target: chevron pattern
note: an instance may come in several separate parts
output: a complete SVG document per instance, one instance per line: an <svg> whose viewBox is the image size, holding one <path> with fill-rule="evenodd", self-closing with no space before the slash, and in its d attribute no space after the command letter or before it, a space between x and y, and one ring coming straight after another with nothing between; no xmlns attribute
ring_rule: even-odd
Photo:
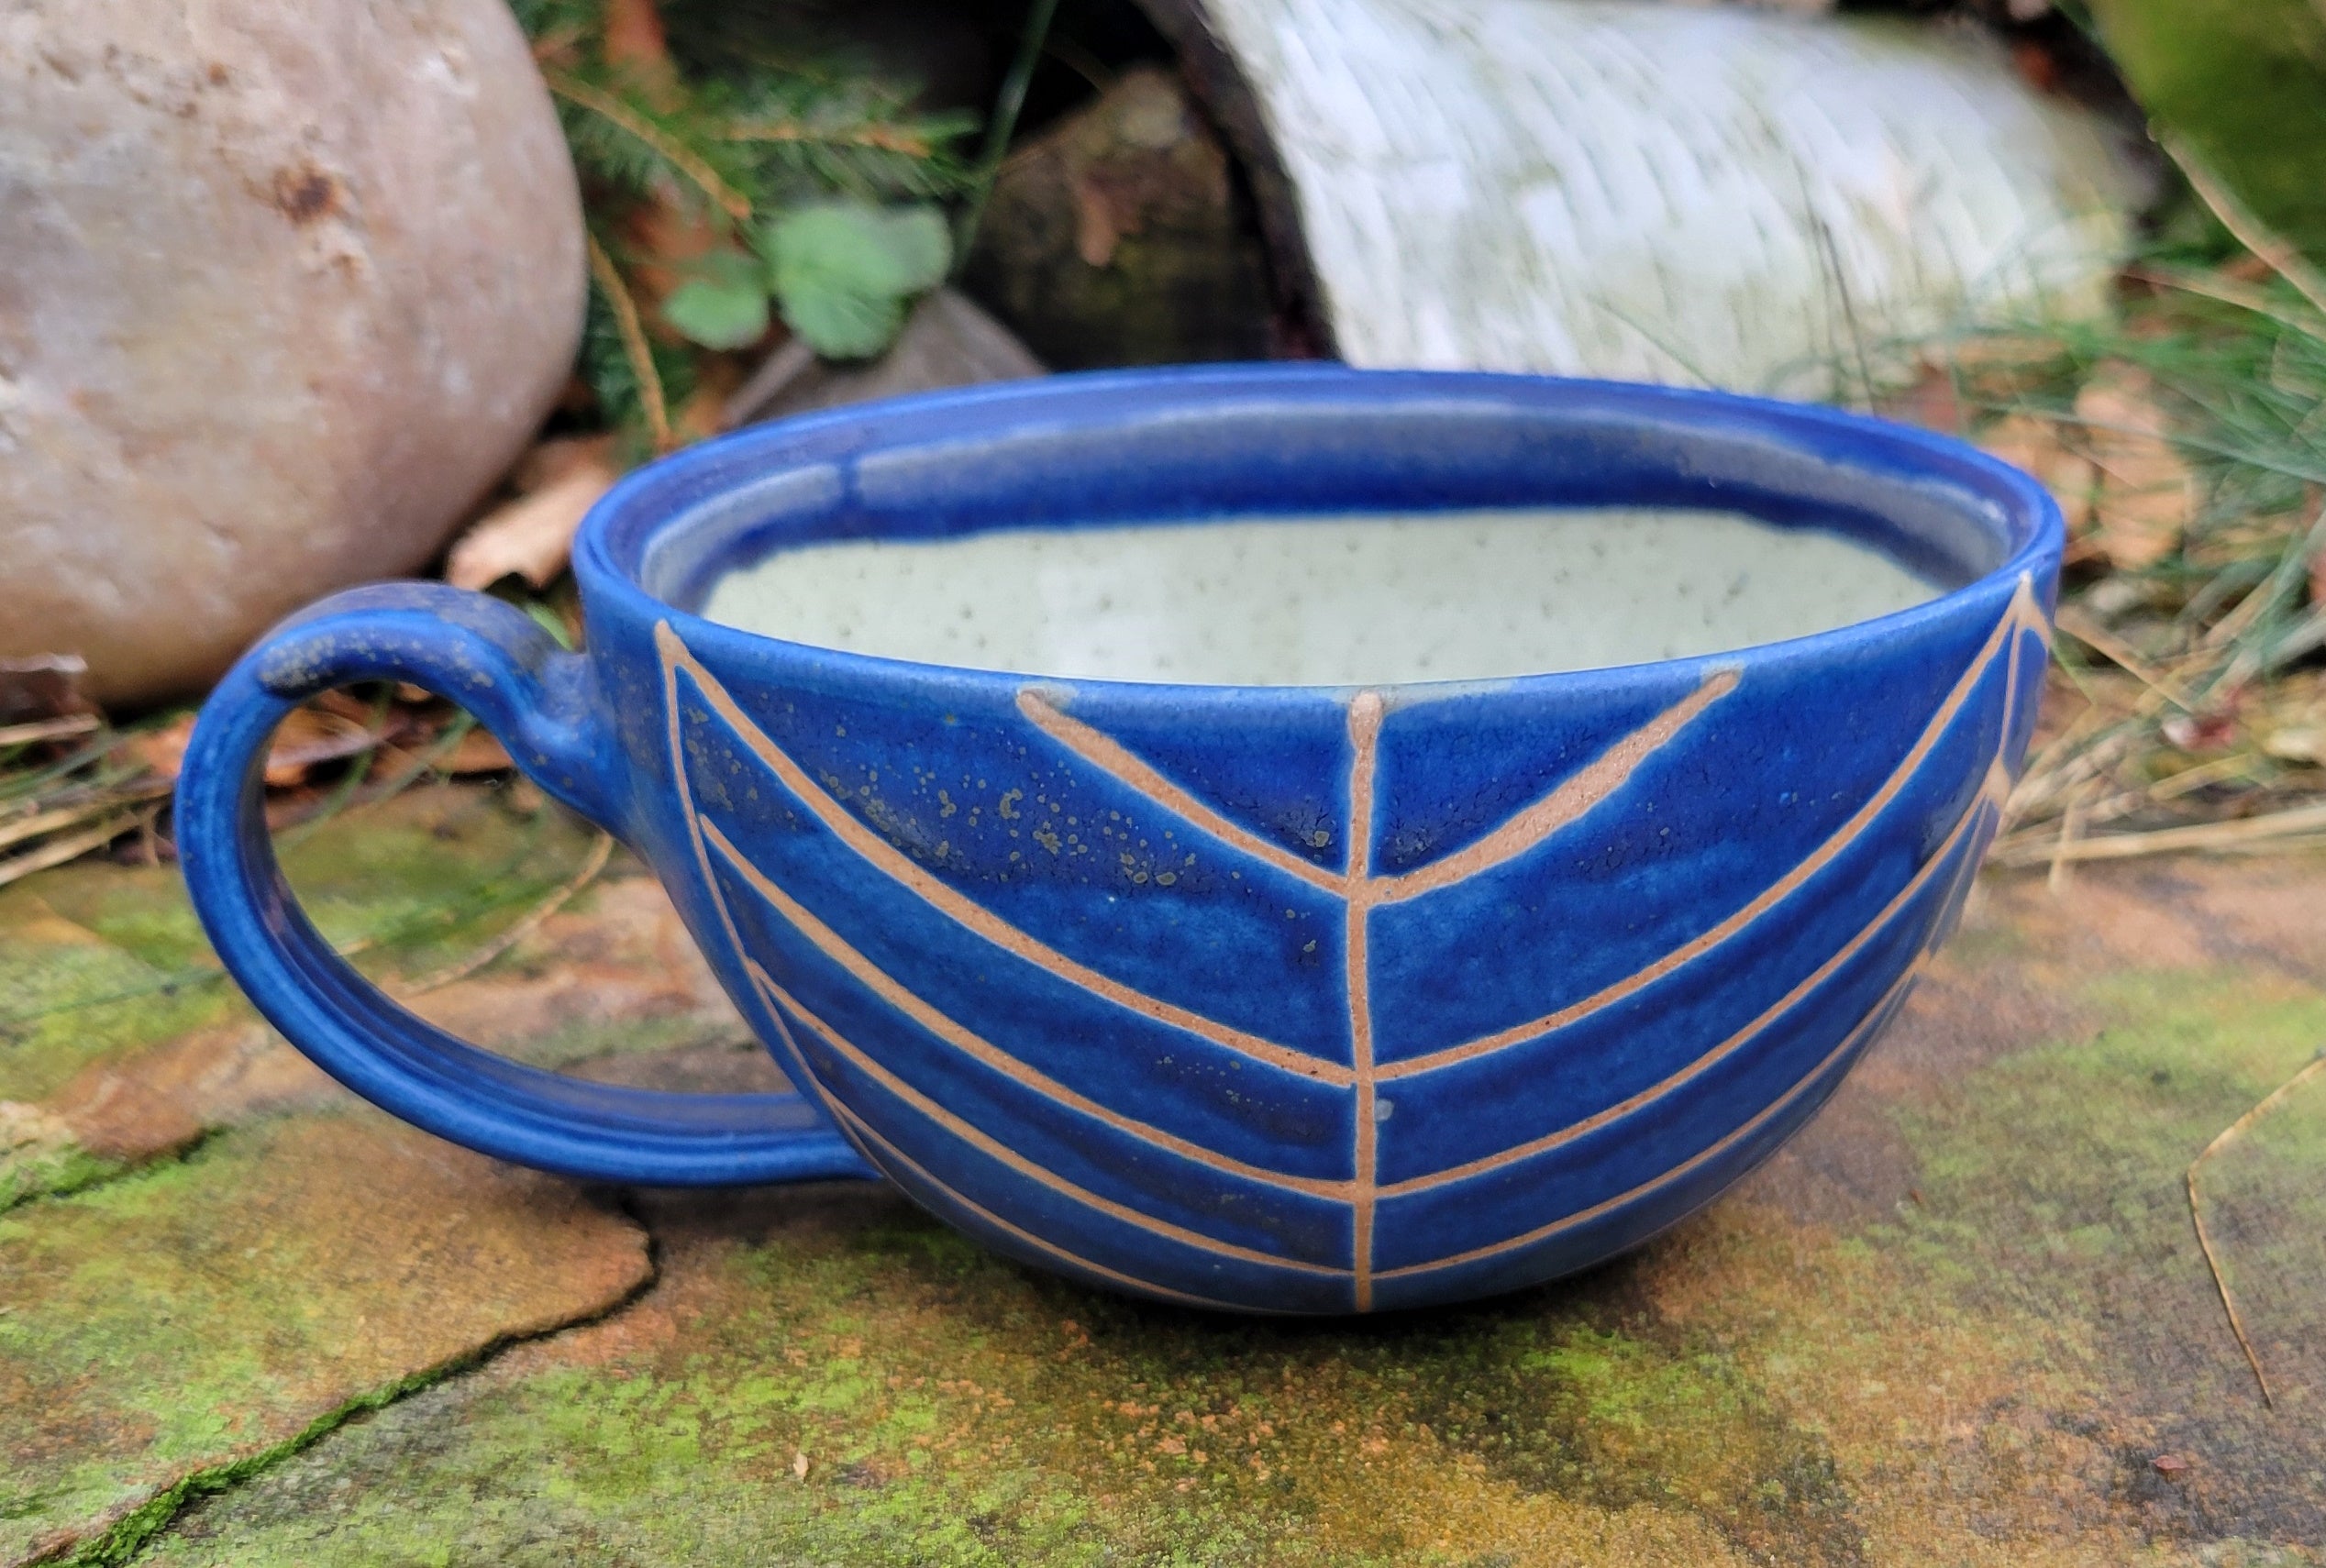
<svg viewBox="0 0 2326 1568"><path fill-rule="evenodd" d="M1886 778L1814 850L1722 920L1590 995L1457 1043L1412 1054L1377 1037L1373 919L1392 906L1459 899L1477 879L1547 852L1587 815L1620 799L1644 765L1690 740L1749 676L1724 667L1482 835L1440 857L1389 874L1373 867L1379 745L1391 695L1361 690L1346 701L1346 856L1330 870L1245 825L1035 685L1016 697L1028 752L1110 781L1217 857L1304 884L1338 913L1340 962L1320 978L1346 1022L1346 1059L1335 1059L1142 988L1013 922L934 871L768 733L668 625L657 627L670 756L698 867L737 971L836 1122L879 1167L1028 1254L1112 1286L1169 1299L1251 1309L1236 1287L1212 1295L1124 1266L1137 1244L1099 1259L1074 1238L1110 1233L1171 1253L1308 1278L1357 1311L1374 1308L1379 1286L1496 1264L1640 1206L1781 1135L1808 1114L1895 1010L1966 889L2012 781L2004 759L2021 721L2022 641L2049 630L2031 583L2023 580L2004 614ZM1398 1097L1447 1075L1555 1061L1586 1023L1713 958L1802 900L1804 888L1880 823L1942 746L1999 662L2003 715L1976 790L1952 827L1864 926L1742 1026L1703 1040L1649 1083L1574 1115L1551 1101L1528 1136L1440 1167L1384 1177L1381 1139ZM834 910L812 908L764 871L707 802L688 716L750 761L752 780L917 919L934 917L974 962L1027 966L1124 1022L1124 1051L1181 1038L1228 1062L1246 1100L1291 1092L1337 1107L1339 1174L1319 1175L1316 1160L1267 1159L1214 1147L1162 1106L1065 1079L1029 1060L1008 1009L940 1008L849 939ZM1728 1128L1615 1192L1514 1226L1492 1241L1416 1256L1409 1235L1384 1266L1383 1224L1427 1228L1434 1205L1537 1187L1547 1160L1581 1157L1633 1130L1650 1137L1674 1107L1705 1098L1724 1065L1747 1057L1857 966L1878 966L1888 981L1778 1098L1730 1112ZM958 1092L958 1070L1039 1109L1054 1144L1082 1126L1132 1157L1092 1156L1086 1165L1045 1158L997 1099ZM1203 1219L1208 1212L1269 1212L1341 1215L1334 1255ZM803 964L850 1017L803 994ZM926 1046L908 1053L887 1044L901 1031ZM995 1197L1002 1188L1041 1195L1035 1205ZM991 1191L963 1172L1001 1172Z"/></svg>

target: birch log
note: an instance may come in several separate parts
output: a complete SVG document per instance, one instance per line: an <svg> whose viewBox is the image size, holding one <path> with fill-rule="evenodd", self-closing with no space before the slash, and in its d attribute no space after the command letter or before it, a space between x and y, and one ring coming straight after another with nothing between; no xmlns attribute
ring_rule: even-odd
<svg viewBox="0 0 2326 1568"><path fill-rule="evenodd" d="M1894 359L1886 349L1974 320L2085 315L2105 309L2109 282L2127 248L2143 175L2116 127L2024 83L1997 44L1969 25L1921 25L1589 0L1150 0L1252 167L1279 261L1306 279L1318 325L1342 357L1357 365L1489 369L1602 375L1819 396Z"/></svg>

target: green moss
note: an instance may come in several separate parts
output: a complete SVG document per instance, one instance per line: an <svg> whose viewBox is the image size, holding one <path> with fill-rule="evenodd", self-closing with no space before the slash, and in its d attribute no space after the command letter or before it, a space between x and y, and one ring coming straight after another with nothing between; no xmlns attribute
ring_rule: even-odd
<svg viewBox="0 0 2326 1568"><path fill-rule="evenodd" d="M8 1445L11 1468L0 1483L0 1513L21 1522L0 1528L0 1551L24 1545L23 1529L105 1514L121 1497L138 1493L138 1474L194 1460L242 1441L284 1393L280 1370L312 1324L317 1305L295 1260L261 1256L248 1226L225 1210L249 1204L265 1139L224 1139L186 1159L0 1220L0 1359L14 1370L0 1391L0 1409L35 1428ZM72 1429L43 1434L39 1424L51 1416Z"/></svg>
<svg viewBox="0 0 2326 1568"><path fill-rule="evenodd" d="M339 1420L479 1353L497 1337L602 1309L645 1269L639 1236L550 1182L504 1176L366 1112L277 1121L217 1135L187 1158L0 1217L0 1561L15 1561L39 1542L100 1530L87 1551L116 1556L192 1496L249 1474Z"/></svg>
<svg viewBox="0 0 2326 1568"><path fill-rule="evenodd" d="M1902 1121L1922 1156L1925 1201L1906 1222L1907 1236L1953 1250L1965 1244L1990 1257L2044 1262L2046 1275L2098 1290L2119 1270L2170 1262L2199 1266L2182 1179L2188 1165L2214 1136L2309 1061L2326 1039L2326 997L2293 993L2264 975L2213 975L2199 977L2133 976L2096 983L2085 994L2110 1023L2087 1039L2047 1044L1984 1067L1956 1096L1906 1114ZM2315 1173L2316 1223L2326 1228L2326 1126L2287 1122L2277 1155Z"/></svg>
<svg viewBox="0 0 2326 1568"><path fill-rule="evenodd" d="M169 974L66 918L29 889L0 905L0 1099L36 1101L53 1094L88 1062L111 1053L181 1034L219 1021L233 1004L220 988L212 984L173 984Z"/></svg>
<svg viewBox="0 0 2326 1568"><path fill-rule="evenodd" d="M1359 1325L1280 1325L1203 1317L1091 1295L1005 1264L880 1195L785 1202L777 1232L759 1243L697 1239L667 1264L674 1277L633 1315L670 1328L661 1342L446 1386L349 1429L301 1459L196 1510L157 1545L154 1562L548 1562L547 1541L592 1560L724 1563L765 1556L835 1564L1324 1563L1714 1562L1789 1542L1793 1562L1849 1561L1847 1509L1816 1442L1780 1419L1715 1346L1670 1343L1645 1325L1624 1326L1612 1279L1472 1311Z"/></svg>
<svg viewBox="0 0 2326 1568"><path fill-rule="evenodd" d="M173 867L128 868L90 861L29 879L0 893L0 1099L35 1101L48 1098L92 1061L247 1015L238 995L218 970ZM375 975L424 973L464 955L562 882L587 849L588 829L553 809L523 817L503 807L498 790L448 787L419 790L321 825L284 853L286 874L325 937L358 953L358 966Z"/></svg>
<svg viewBox="0 0 2326 1568"><path fill-rule="evenodd" d="M17 1149L0 1150L0 1212L37 1197L64 1195L106 1181L123 1173L122 1163L95 1155L69 1141Z"/></svg>

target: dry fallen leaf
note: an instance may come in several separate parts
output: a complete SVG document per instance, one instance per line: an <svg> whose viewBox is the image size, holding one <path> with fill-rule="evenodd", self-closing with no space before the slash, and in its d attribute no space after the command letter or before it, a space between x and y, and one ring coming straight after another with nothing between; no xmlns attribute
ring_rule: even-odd
<svg viewBox="0 0 2326 1568"><path fill-rule="evenodd" d="M607 434L549 437L537 442L518 462L509 478L519 495L529 494L560 480L593 462L603 465L611 463L615 438Z"/></svg>
<svg viewBox="0 0 2326 1568"><path fill-rule="evenodd" d="M195 723L195 713L190 711L180 714L161 728L133 734L123 743L125 751L143 767L164 780L175 781Z"/></svg>
<svg viewBox="0 0 2326 1568"><path fill-rule="evenodd" d="M795 1453L792 1468L796 1479L804 1482L809 1474L810 1462L804 1452Z"/></svg>
<svg viewBox="0 0 2326 1568"><path fill-rule="evenodd" d="M440 772L455 776L465 776L505 771L514 767L514 762L501 743L489 732L481 727L471 727L437 765Z"/></svg>
<svg viewBox="0 0 2326 1568"><path fill-rule="evenodd" d="M265 768L265 781L271 788L289 788L303 781L309 768L318 763L351 756L371 748L382 737L360 722L338 713L302 707L287 716L272 741ZM162 727L130 736L123 745L129 756L163 781L176 780L195 723L195 713L187 711Z"/></svg>
<svg viewBox="0 0 2326 1568"><path fill-rule="evenodd" d="M2028 472L2045 485L2062 508L2071 537L2082 535L2089 528L2099 470L2091 458L2066 445L2058 422L2017 414L1999 421L1975 438L1984 451Z"/></svg>
<svg viewBox="0 0 2326 1568"><path fill-rule="evenodd" d="M361 723L343 716L310 707L295 710L287 715L273 737L264 771L265 783L271 788L288 788L304 781L309 768L318 763L352 756L375 745L381 737Z"/></svg>
<svg viewBox="0 0 2326 1568"><path fill-rule="evenodd" d="M1876 398L1874 411L1883 416L1953 435L1964 430L1965 411L1956 373L1950 366L1923 359L1917 366L1915 381Z"/></svg>
<svg viewBox="0 0 2326 1568"><path fill-rule="evenodd" d="M565 569L573 538L584 514L619 476L600 452L579 455L560 476L531 492L494 509L471 526L453 547L447 563L446 580L455 587L481 590L508 575L519 576L537 588L545 587Z"/></svg>
<svg viewBox="0 0 2326 1568"><path fill-rule="evenodd" d="M2154 564L2175 551L2199 502L2195 476L2167 438L2168 423L2155 401L2154 380L2136 367L2112 362L2103 365L2078 394L2075 414L2087 429L2091 458L2100 473L2092 513L2099 548L2115 568L2135 569Z"/></svg>

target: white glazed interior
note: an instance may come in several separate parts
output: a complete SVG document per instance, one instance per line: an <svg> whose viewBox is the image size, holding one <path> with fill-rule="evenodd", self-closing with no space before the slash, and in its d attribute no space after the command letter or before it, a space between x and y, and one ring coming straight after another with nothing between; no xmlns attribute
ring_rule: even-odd
<svg viewBox="0 0 2326 1568"><path fill-rule="evenodd" d="M1811 635L1925 602L1940 591L1882 554L1830 533L1773 526L1735 513L1682 510L1514 509L993 530L953 537L817 542L781 549L720 577L702 608L706 618L792 642L934 664L1077 679L1246 685L1344 685L1512 677L1709 654Z"/></svg>

